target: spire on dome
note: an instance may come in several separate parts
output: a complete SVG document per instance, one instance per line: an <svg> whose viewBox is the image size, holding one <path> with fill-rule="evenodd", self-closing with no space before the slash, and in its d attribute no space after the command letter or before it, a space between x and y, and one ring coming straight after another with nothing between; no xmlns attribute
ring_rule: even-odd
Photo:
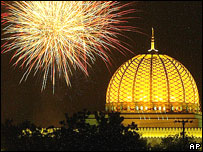
<svg viewBox="0 0 203 152"><path fill-rule="evenodd" d="M153 51L157 52L159 51L155 49L154 44L155 40L154 42L154 30L152 26L152 31L151 44L151 48L152 49L148 50L149 52Z"/></svg>

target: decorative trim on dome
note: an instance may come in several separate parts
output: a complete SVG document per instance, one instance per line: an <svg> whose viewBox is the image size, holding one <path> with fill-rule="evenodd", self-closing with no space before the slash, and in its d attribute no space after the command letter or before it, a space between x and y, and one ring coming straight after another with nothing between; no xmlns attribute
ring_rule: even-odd
<svg viewBox="0 0 203 152"><path fill-rule="evenodd" d="M175 106L171 104L171 110L165 108L169 105L166 103L161 104L157 103L154 103L153 107L150 109L148 106L140 104L141 103L125 103L119 102L121 103L106 103L105 108L106 106L105 110L108 112L114 112L131 113L162 113L166 114L173 113L199 113L200 111L199 105L192 105L191 103L187 103L186 106L186 108L179 104Z"/></svg>

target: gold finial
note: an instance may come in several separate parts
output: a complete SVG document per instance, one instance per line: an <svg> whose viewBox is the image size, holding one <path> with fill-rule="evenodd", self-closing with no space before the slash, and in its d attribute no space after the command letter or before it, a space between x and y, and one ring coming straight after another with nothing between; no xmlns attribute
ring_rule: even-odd
<svg viewBox="0 0 203 152"><path fill-rule="evenodd" d="M151 49L147 51L151 52L153 50L157 52L159 51L155 49L154 44L154 30L152 26L152 31L151 44Z"/></svg>
<svg viewBox="0 0 203 152"><path fill-rule="evenodd" d="M152 31L151 44L151 50L155 49L154 46L154 30L152 26Z"/></svg>

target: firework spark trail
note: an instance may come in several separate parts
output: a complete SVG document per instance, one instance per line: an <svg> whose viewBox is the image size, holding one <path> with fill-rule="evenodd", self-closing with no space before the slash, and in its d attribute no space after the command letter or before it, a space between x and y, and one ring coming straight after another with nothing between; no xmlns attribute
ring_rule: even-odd
<svg viewBox="0 0 203 152"><path fill-rule="evenodd" d="M24 79L25 81L33 68L36 74L39 69L43 71L44 73L43 77L42 90L46 87L47 78L50 72L54 91L56 72L58 72L60 78L62 74L65 78L67 85L70 85L69 77L72 75L71 68L79 68L88 76L87 66L95 62L95 55L101 56L105 63L109 63L110 61L108 54L110 51L109 47L112 47L123 53L123 50L128 50L117 40L117 36L121 34L120 31L132 31L137 29L130 26L121 26L121 23L125 23L125 17L122 16L136 11L133 9L123 11L119 11L123 8L131 4L129 3L122 5L118 2L106 1L108 2L88 1L21 1L19 2L15 1L10 4L2 3L7 6L8 13L1 13L2 24L8 24L3 30L4 34L9 36L2 39L8 41L1 46L3 49L2 53L16 50L11 60L17 57L17 61L13 64L17 65L19 62L23 62L20 65L23 69L24 65L27 69L20 82Z"/></svg>

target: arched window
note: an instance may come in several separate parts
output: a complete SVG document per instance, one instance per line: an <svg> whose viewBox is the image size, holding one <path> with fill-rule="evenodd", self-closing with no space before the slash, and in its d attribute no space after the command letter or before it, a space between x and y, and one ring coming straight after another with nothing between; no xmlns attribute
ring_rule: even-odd
<svg viewBox="0 0 203 152"><path fill-rule="evenodd" d="M141 106L140 109L143 110L143 106Z"/></svg>
<svg viewBox="0 0 203 152"><path fill-rule="evenodd" d="M120 110L122 110L122 106L120 106Z"/></svg>
<svg viewBox="0 0 203 152"><path fill-rule="evenodd" d="M114 108L115 111L117 111L116 106Z"/></svg>

